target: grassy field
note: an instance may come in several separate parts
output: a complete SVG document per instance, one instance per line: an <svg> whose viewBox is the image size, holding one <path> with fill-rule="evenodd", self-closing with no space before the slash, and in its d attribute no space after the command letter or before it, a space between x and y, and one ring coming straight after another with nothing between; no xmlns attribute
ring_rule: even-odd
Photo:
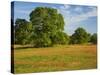
<svg viewBox="0 0 100 75"><path fill-rule="evenodd" d="M14 62L15 68L15 73L23 73L36 72L40 72L55 71L59 71L72 70L89 69L93 69L97 67L97 60L96 56L97 56L96 52L97 48L96 50L96 45L82 45L84 46L78 45L68 45L64 46L60 46L45 48L26 48L28 47L24 48L25 47L21 48L16 48L18 47L17 45L14 51L14 58L15 64Z"/></svg>

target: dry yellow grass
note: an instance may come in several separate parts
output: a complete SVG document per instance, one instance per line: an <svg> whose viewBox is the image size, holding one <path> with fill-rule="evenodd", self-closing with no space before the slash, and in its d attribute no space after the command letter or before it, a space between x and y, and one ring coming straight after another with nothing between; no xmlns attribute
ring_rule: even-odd
<svg viewBox="0 0 100 75"><path fill-rule="evenodd" d="M82 45L84 46L80 45L65 45L63 46L52 47L44 48L30 48L15 49L14 53L15 69L15 73L22 73L37 72L55 71L64 70L70 70L85 69L92 69L97 67L97 52L96 45Z"/></svg>

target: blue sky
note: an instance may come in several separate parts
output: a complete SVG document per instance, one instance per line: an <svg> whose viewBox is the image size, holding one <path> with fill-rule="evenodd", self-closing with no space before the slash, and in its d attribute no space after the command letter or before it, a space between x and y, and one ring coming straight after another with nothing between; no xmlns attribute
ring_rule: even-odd
<svg viewBox="0 0 100 75"><path fill-rule="evenodd" d="M70 35L74 33L75 30L79 27L84 27L82 28L86 29L86 31L92 34L95 33L97 33L97 7L95 6L90 6L76 5L60 4L53 4L43 3L39 3L23 2L14 2L14 20L17 20L15 19L20 18L25 19L29 21L29 16L30 12L36 8L37 7L49 7L54 8L58 10L58 13L61 13L63 15L65 23L64 29L64 33L65 32Z"/></svg>

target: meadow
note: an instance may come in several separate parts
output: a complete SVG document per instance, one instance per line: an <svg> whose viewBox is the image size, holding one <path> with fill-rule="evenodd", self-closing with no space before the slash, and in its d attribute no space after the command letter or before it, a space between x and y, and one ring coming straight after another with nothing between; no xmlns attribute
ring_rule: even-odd
<svg viewBox="0 0 100 75"><path fill-rule="evenodd" d="M28 47L22 46L24 47L19 46L15 46L14 51L14 69L15 73L25 73L40 72L44 72L57 71L61 71L76 70L89 69L93 69L97 68L97 46L95 45L66 45L60 46L61 45L57 46L44 48L34 48Z"/></svg>

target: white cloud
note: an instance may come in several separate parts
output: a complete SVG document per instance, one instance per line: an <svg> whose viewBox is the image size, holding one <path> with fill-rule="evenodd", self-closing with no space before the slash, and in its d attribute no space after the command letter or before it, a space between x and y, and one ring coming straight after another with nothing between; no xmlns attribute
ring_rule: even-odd
<svg viewBox="0 0 100 75"><path fill-rule="evenodd" d="M70 5L68 5L64 4L65 9L70 9Z"/></svg>
<svg viewBox="0 0 100 75"><path fill-rule="evenodd" d="M59 7L59 10L62 14L62 12L66 12L66 10L67 10L71 7L68 5L63 4L65 5Z"/></svg>
<svg viewBox="0 0 100 75"><path fill-rule="evenodd" d="M15 9L15 13L27 14L28 14L32 11L28 10L21 10L17 9L19 10Z"/></svg>
<svg viewBox="0 0 100 75"><path fill-rule="evenodd" d="M85 12L85 13L80 13L81 14L75 15L73 16L73 14L72 13L75 13L73 12L71 13L71 12L69 14L66 14L64 17L65 17L65 27L64 27L64 31L69 33L70 36L74 32L75 29L80 26L80 23L83 21L87 20L88 19L92 17L96 17L97 16L97 8L93 7L90 8L91 10L88 11L88 12ZM82 9L77 8L77 11ZM84 10L84 9L83 9ZM70 11L70 10L69 11ZM71 26L70 25L71 25ZM77 25L77 26L76 26Z"/></svg>
<svg viewBox="0 0 100 75"><path fill-rule="evenodd" d="M85 9L81 7L77 7L74 9L72 10L79 12L80 12L80 14L74 15L73 14L75 13L70 11L71 7L70 5L63 5L65 6L61 6L60 9L58 9L59 12L63 14L66 26L67 25L78 23L82 21L87 20L89 18L97 16L97 8L95 7L89 7L89 9L92 9L87 12L83 13L83 9L84 11Z"/></svg>
<svg viewBox="0 0 100 75"><path fill-rule="evenodd" d="M65 5L59 7L61 8L59 9L64 10L68 10L70 7L70 5L63 4Z"/></svg>
<svg viewBox="0 0 100 75"><path fill-rule="evenodd" d="M75 23L83 21L88 19L89 18L97 16L97 12L95 8L92 9L92 10L86 13L84 13L74 16L70 18L70 23ZM70 13L70 15L71 15L71 14Z"/></svg>
<svg viewBox="0 0 100 75"><path fill-rule="evenodd" d="M68 14L70 17L69 13L70 15L70 11L69 11L71 6L69 5L64 4L64 5L59 7L58 12L62 14L64 18L65 24L65 26L68 22L68 16L67 18Z"/></svg>
<svg viewBox="0 0 100 75"><path fill-rule="evenodd" d="M81 13L83 10L81 7L76 7L74 10L74 11L79 12Z"/></svg>

